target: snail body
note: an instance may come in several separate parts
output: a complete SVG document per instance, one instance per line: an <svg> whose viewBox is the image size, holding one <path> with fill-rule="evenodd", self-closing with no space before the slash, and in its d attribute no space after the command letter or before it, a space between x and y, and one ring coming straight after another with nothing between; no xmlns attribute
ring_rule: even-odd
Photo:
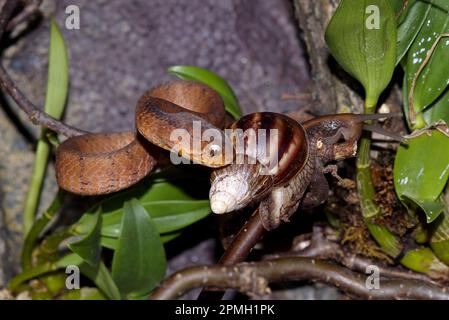
<svg viewBox="0 0 449 320"><path fill-rule="evenodd" d="M357 149L357 141L361 137L364 121L388 117L384 115L367 115L345 114L323 116L307 121L302 125L285 115L267 112L249 114L231 125L231 130L262 129L278 129L278 141L270 141L277 145L269 149L277 150L278 166L270 171L271 175L261 174L268 164L258 161L254 164L233 164L213 172L211 179L210 199L212 211L220 214L240 209L254 202L260 201L259 212L264 227L269 230L276 228L283 221L287 221L300 205L304 208L314 207L324 202L328 198L329 187L323 172L326 170L326 164L333 160L340 160L355 156Z"/></svg>

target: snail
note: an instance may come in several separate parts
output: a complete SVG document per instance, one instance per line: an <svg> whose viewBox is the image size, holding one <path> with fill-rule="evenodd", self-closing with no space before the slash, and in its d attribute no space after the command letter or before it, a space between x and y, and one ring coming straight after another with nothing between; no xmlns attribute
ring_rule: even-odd
<svg viewBox="0 0 449 320"><path fill-rule="evenodd" d="M285 115L268 112L250 114L235 122L231 127L234 145L246 130L267 130L276 129L279 139L257 144L256 151L250 145L248 136L243 137L243 151L244 163L236 163L214 171L211 176L210 202L213 213L222 214L244 208L252 203L260 201L259 212L264 227L269 230L275 229L283 221L287 221L300 205L304 208L312 207L323 203L328 197L329 187L324 174L333 170L332 166L325 167L327 163L334 160L340 160L355 156L357 149L357 142L361 136L365 121L391 117L395 114L376 114L372 115L342 114L322 116L308 121L302 125ZM260 155L260 149L276 150L277 154L269 154L268 159L278 158L278 162L274 167L270 169L267 157L252 163L247 163ZM372 126L366 128L375 131Z"/></svg>

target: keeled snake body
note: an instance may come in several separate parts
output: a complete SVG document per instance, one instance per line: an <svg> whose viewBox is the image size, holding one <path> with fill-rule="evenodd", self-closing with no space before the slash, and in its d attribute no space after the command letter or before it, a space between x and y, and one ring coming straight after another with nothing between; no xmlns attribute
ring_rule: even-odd
<svg viewBox="0 0 449 320"><path fill-rule="evenodd" d="M80 195L96 195L112 193L128 187L136 183L149 174L156 165L156 160L152 154L154 145L170 151L176 142L170 140L170 133L176 129L184 129L193 136L193 121L200 121L202 131L213 128L218 129L223 129L225 120L225 109L221 98L218 93L206 86L197 82L179 80L158 86L145 93L138 101L135 115L137 132L103 133L95 133L72 137L61 143L57 149L55 169L58 183L61 188ZM188 147L182 149L182 154L198 163L211 167L224 166L224 157L211 157L207 149L208 141L201 141L201 148L200 153Z"/></svg>

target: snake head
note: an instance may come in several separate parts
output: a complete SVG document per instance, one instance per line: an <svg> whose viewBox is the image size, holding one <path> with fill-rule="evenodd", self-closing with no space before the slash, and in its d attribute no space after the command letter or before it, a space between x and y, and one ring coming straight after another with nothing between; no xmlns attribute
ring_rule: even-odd
<svg viewBox="0 0 449 320"><path fill-rule="evenodd" d="M206 166L215 168L222 167L231 163L233 159L233 149L228 140L226 135L223 135L223 139L228 142L222 143L223 144L213 142L211 143L206 142L202 144L205 146L201 149L199 156L192 154L193 161L201 164Z"/></svg>
<svg viewBox="0 0 449 320"><path fill-rule="evenodd" d="M209 123L199 119L195 119L194 121L190 122L185 121L182 127L172 131L170 135L170 140L158 145L172 152L170 158L174 164L193 162L194 163L209 167L216 168L223 167L233 162L233 147L231 142L223 130L217 128ZM190 115L191 119L194 116Z"/></svg>

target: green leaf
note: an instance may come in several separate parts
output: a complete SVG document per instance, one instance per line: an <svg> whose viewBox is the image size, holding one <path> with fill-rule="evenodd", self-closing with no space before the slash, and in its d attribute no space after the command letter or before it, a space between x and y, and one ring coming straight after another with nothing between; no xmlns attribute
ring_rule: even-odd
<svg viewBox="0 0 449 320"><path fill-rule="evenodd" d="M64 268L70 265L76 265L78 266L82 264L83 263L83 259L78 254L74 253L70 253L62 257L56 262L54 263L55 269L54 267L55 270L59 268Z"/></svg>
<svg viewBox="0 0 449 320"><path fill-rule="evenodd" d="M449 270L447 266L442 263L435 255L433 251L429 248L425 247L420 247L408 251L401 260L401 263L406 267L411 270L429 275L431 277L440 278L448 273Z"/></svg>
<svg viewBox="0 0 449 320"><path fill-rule="evenodd" d="M101 245L107 248L112 250L116 250L118 246L119 239L116 237L101 236ZM173 232L175 233L170 233L162 235L160 237L161 242L164 244L176 238L181 235L181 232Z"/></svg>
<svg viewBox="0 0 449 320"><path fill-rule="evenodd" d="M44 230L53 219L54 217L60 209L62 205L66 192L61 189L59 189L53 201L50 206L35 222L32 227L29 231L26 236L23 244L21 257L22 261L22 269L24 270L32 267L32 253L36 243L39 237Z"/></svg>
<svg viewBox="0 0 449 320"><path fill-rule="evenodd" d="M112 265L112 275L123 296L128 297L138 296L150 292L161 279L165 276L166 268L166 261L165 252L155 225L151 218L145 210L136 199L125 203L122 224L122 229L118 246L114 254Z"/></svg>
<svg viewBox="0 0 449 320"><path fill-rule="evenodd" d="M400 199L407 205L407 200L411 200L425 210L429 222L434 220L441 212L438 198L441 194L449 176L449 137L436 130L432 130L428 132L410 139L408 145L401 145L398 150L394 165L394 182L396 191Z"/></svg>
<svg viewBox="0 0 449 320"><path fill-rule="evenodd" d="M94 214L86 217L87 224L89 228L85 236L80 240L76 242L69 244L68 247L75 253L82 257L85 262L91 266L95 268L98 264L100 262L101 252L100 238L101 232L101 222L102 220L101 211L100 209Z"/></svg>
<svg viewBox="0 0 449 320"><path fill-rule="evenodd" d="M411 196L404 192L403 197L404 199L407 198L409 199L419 206L424 211L426 215L426 219L427 223L431 223L432 222L442 213L444 209L444 205L439 198L435 200L427 200L415 199Z"/></svg>
<svg viewBox="0 0 449 320"><path fill-rule="evenodd" d="M143 202L159 201L166 200L179 200L194 199L181 185L181 183L177 184L176 182L168 181L163 181L161 182L156 182L142 194L138 199Z"/></svg>
<svg viewBox="0 0 449 320"><path fill-rule="evenodd" d="M445 90L447 91L440 97L439 97L437 101L429 107L423 112L423 117L426 123L430 125L442 120L447 124L449 124L449 90Z"/></svg>
<svg viewBox="0 0 449 320"><path fill-rule="evenodd" d="M80 264L80 271L87 277L92 280L95 284L102 292L104 294L110 299L115 300L120 300L121 298L120 292L109 271L102 261L96 267L92 267L92 266L86 263Z"/></svg>
<svg viewBox="0 0 449 320"><path fill-rule="evenodd" d="M400 62L405 55L415 39L424 24L429 13L431 8L431 5L420 1L416 1L410 8L405 19L398 28L397 41L397 52L396 65Z"/></svg>
<svg viewBox="0 0 449 320"><path fill-rule="evenodd" d="M42 264L28 269L19 274L10 280L8 287L11 291L15 291L21 284L27 281L35 278L55 271L62 268L65 268L70 265L79 265L83 262L82 258L75 254L69 254L62 257L55 262Z"/></svg>
<svg viewBox="0 0 449 320"><path fill-rule="evenodd" d="M391 5L395 13L396 14L397 14L402 11L402 10L404 6L404 1L402 0L390 0ZM408 5L410 5L409 3Z"/></svg>
<svg viewBox="0 0 449 320"><path fill-rule="evenodd" d="M106 298L97 288L83 287L79 289L81 290L71 290L63 293L59 298L59 299L64 300L105 300Z"/></svg>
<svg viewBox="0 0 449 320"><path fill-rule="evenodd" d="M449 2L446 0L422 0L429 3L432 3L434 6L447 12L449 12Z"/></svg>
<svg viewBox="0 0 449 320"><path fill-rule="evenodd" d="M397 34L395 13L388 0L342 0L328 25L325 36L326 41L333 56L346 71L362 83L366 93L367 105L376 105L379 96L389 83L392 77L396 60L396 34ZM378 12L368 10L373 8L378 8ZM377 17L379 22L378 27L374 22Z"/></svg>
<svg viewBox="0 0 449 320"><path fill-rule="evenodd" d="M44 111L55 118L59 120L63 113L67 97L69 76L68 73L68 55L64 40L56 22L52 18L51 23L49 57L48 76ZM24 230L25 236L33 225L38 204L49 157L50 149L50 145L46 138L47 129L43 129L36 149L36 155L30 185L25 202L23 218Z"/></svg>
<svg viewBox="0 0 449 320"><path fill-rule="evenodd" d="M210 212L209 201L205 200L200 200L196 201L192 200L169 200L167 201L160 201L146 202L140 203L144 208L153 218L156 227L159 233L166 233L178 230L190 225L200 220L209 215ZM123 211L121 210L103 216L104 222L101 232L102 236L117 237L120 233L120 228Z"/></svg>
<svg viewBox="0 0 449 320"><path fill-rule="evenodd" d="M431 225L432 229L432 235L430 241L430 245L432 249L440 260L444 262L447 266L449 263L449 203L446 203L445 208L442 215ZM446 196L447 198L449 195L446 190ZM449 190L449 187L446 188Z"/></svg>
<svg viewBox="0 0 449 320"><path fill-rule="evenodd" d="M408 1L400 0L392 0L390 2L395 12L397 25L398 26L402 24L409 13L411 8L418 1L422 1L420 0L406 0Z"/></svg>
<svg viewBox="0 0 449 320"><path fill-rule="evenodd" d="M449 74L447 71L449 68L448 52L449 48L449 38L442 38L435 49L429 61L420 74L417 80L414 92L413 103L414 110L418 113L422 111L436 100L442 94L449 83ZM407 84L410 91L411 84L422 63L424 62L427 54L437 39L441 34L449 32L449 14L432 5L424 24L415 39L407 55L407 65L406 70Z"/></svg>
<svg viewBox="0 0 449 320"><path fill-rule="evenodd" d="M184 80L190 80L197 81L203 83L207 85L219 93L223 100L225 107L226 111L232 115L236 119L240 118L242 114L237 98L227 81L222 78L216 74L208 70L201 68L193 66L173 66L168 68L168 72L173 74Z"/></svg>
<svg viewBox="0 0 449 320"><path fill-rule="evenodd" d="M49 62L48 77L45 108L45 112L55 118L60 119L63 113L67 97L69 83L68 66L68 57L67 50L64 39L58 26L53 18L51 22L50 51L49 49Z"/></svg>
<svg viewBox="0 0 449 320"><path fill-rule="evenodd" d="M103 247L113 250L116 250L118 246L118 238L112 237L102 236L100 242Z"/></svg>
<svg viewBox="0 0 449 320"><path fill-rule="evenodd" d="M62 257L54 263L46 263L26 270L15 277L9 282L8 287L11 291L15 291L19 286L21 284L27 281L44 275L55 271L59 269L63 269L69 266L77 266L80 268L80 272L93 281L100 290L110 299L118 300L122 298L106 266L101 261L95 268L85 262L77 253L72 253Z"/></svg>
<svg viewBox="0 0 449 320"><path fill-rule="evenodd" d="M61 268L65 268L70 265L76 265L80 267L80 272L93 281L98 288L110 299L117 300L121 299L120 293L109 271L102 261L94 267L88 264L78 254L74 253L73 254L69 254L60 259L55 265L55 269Z"/></svg>
<svg viewBox="0 0 449 320"><path fill-rule="evenodd" d="M86 235L90 229L90 216L101 206L103 214L102 216L101 241L105 247L110 248L113 246L112 240L102 238L119 237L123 213L123 207L125 202L136 196L143 206L151 215L156 226L160 233L165 233L175 231L181 229L202 219L210 213L209 200L196 200L185 191L180 185L171 181L161 180L159 176L157 182L151 183L150 187L146 186L123 193L106 199L87 211L73 227L74 232L79 235Z"/></svg>
<svg viewBox="0 0 449 320"><path fill-rule="evenodd" d="M402 246L400 241L398 237L389 230L386 226L370 223L367 220L365 223L370 232L371 235L376 241L385 253L392 257L396 257L400 254L402 250Z"/></svg>
<svg viewBox="0 0 449 320"><path fill-rule="evenodd" d="M209 200L199 200L195 201L173 202L154 202L145 206L145 209L149 212L151 216L155 216L154 220L157 230L161 233L167 233L182 229L204 218L209 215L210 211Z"/></svg>
<svg viewBox="0 0 449 320"><path fill-rule="evenodd" d="M150 184L128 190L107 198L88 210L85 214L90 214L96 211L100 205L102 208L103 215L119 212L123 212L123 206L125 202L133 198L137 198L140 202L145 204L155 201L161 201L168 200L166 201L179 200L193 200L193 197L187 193L185 189L174 181L161 180L155 181ZM85 233L83 222L75 228L77 232Z"/></svg>

